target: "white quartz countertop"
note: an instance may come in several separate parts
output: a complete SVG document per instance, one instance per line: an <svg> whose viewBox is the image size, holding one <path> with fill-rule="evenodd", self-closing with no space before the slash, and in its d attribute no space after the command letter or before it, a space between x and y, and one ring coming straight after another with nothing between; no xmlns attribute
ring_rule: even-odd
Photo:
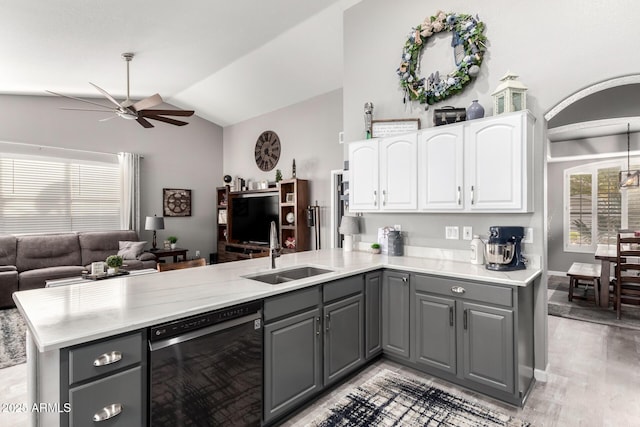
<svg viewBox="0 0 640 427"><path fill-rule="evenodd" d="M430 258L396 257L359 252L344 252L338 248L283 255L276 260L277 270L270 270L269 259L263 258L136 276L126 276L87 283L17 292L13 295L18 308L26 320L32 338L40 351L44 352L74 345L249 301L263 298L348 276L382 268L391 268L407 271L514 286L526 286L542 273L538 268L506 272L489 271L483 266L457 261ZM292 267L309 265L328 269L334 272L277 285L271 285L241 277L248 275L275 271Z"/></svg>

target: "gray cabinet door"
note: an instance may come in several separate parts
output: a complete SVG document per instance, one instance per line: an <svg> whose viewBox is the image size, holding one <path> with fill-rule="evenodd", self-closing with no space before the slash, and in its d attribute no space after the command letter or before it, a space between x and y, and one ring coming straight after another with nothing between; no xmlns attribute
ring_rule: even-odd
<svg viewBox="0 0 640 427"><path fill-rule="evenodd" d="M514 321L513 312L514 311L465 302L461 304L463 311L463 331L464 361L463 375L465 379L474 381L508 393L514 393L514 344L513 325Z"/></svg>
<svg viewBox="0 0 640 427"><path fill-rule="evenodd" d="M365 357L368 359L380 353L382 349L382 324L381 307L382 285L382 275L379 271L375 273L365 274Z"/></svg>
<svg viewBox="0 0 640 427"><path fill-rule="evenodd" d="M320 320L320 310L316 309L277 321L264 326L264 419L267 421L297 406L300 401L322 389L321 361Z"/></svg>
<svg viewBox="0 0 640 427"><path fill-rule="evenodd" d="M324 306L324 386L329 385L361 365L364 361L364 301L362 293L355 295Z"/></svg>
<svg viewBox="0 0 640 427"><path fill-rule="evenodd" d="M383 323L383 351L392 354L408 358L410 357L410 326L409 322L410 308L410 297L409 276L408 274L389 271L384 273L383 280L382 313Z"/></svg>
<svg viewBox="0 0 640 427"><path fill-rule="evenodd" d="M415 359L417 363L428 365L452 374L456 375L456 337L455 314L455 299L445 298L419 293L415 293L415 300Z"/></svg>

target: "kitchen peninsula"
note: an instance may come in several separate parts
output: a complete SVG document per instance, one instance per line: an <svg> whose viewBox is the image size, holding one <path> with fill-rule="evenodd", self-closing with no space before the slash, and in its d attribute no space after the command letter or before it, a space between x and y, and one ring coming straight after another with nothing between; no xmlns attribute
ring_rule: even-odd
<svg viewBox="0 0 640 427"><path fill-rule="evenodd" d="M367 293L365 279L375 277L379 278L377 313L373 313L366 295L363 320L368 323L377 318L381 323L378 354L515 404L522 405L533 382L533 288L539 281L541 269L529 267L525 270L498 272L465 262L431 258L395 257L331 249L282 255L277 261L278 268L270 271L267 259L256 259L151 275L118 278L100 282L14 293L14 299L28 326L28 345L29 395L32 402L65 403L70 401L64 393L82 374L74 371L73 363L81 358L81 352L112 337L125 340L138 339L131 345L140 355L131 364L145 382L147 331L155 325L252 301L264 302L265 312L270 311L270 303L285 295L325 286L324 308L331 300L327 283L358 287L354 292ZM331 271L327 273L273 285L245 277L308 265ZM265 391L263 419L266 423L283 416L303 400L272 407L269 392ZM71 414L37 413L40 425L66 425L76 409L72 404ZM487 350L481 341L497 340L501 345L501 363L491 362L495 355L478 354ZM146 424L147 396L141 391L139 414L142 425ZM277 381L277 376L265 366L265 381ZM354 366L359 369L366 362L363 356ZM269 320L265 314L265 344ZM430 351L436 338L438 343L436 352ZM437 330L444 319L447 329ZM339 288L331 288L330 292L341 292ZM362 278L360 282L352 280L356 276Z"/></svg>

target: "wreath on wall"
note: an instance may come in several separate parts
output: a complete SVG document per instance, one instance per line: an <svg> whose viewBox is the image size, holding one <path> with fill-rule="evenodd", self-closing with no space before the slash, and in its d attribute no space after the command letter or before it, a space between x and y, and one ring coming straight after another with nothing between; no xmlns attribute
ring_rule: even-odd
<svg viewBox="0 0 640 427"><path fill-rule="evenodd" d="M422 104L426 103L430 105L443 100L462 91L467 84L479 73L484 51L486 49L484 31L485 27L478 17L464 14L448 13L438 11L435 16L425 18L423 23L413 28L404 45L401 65L397 70L404 93L404 102L408 99L418 101ZM438 71L430 74L428 78L419 78L420 59L422 51L429 37L443 31L451 31L456 69L442 78Z"/></svg>

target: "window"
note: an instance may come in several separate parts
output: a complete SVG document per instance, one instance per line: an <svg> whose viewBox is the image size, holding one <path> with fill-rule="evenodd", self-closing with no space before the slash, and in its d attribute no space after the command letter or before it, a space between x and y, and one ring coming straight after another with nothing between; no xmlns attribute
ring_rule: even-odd
<svg viewBox="0 0 640 427"><path fill-rule="evenodd" d="M598 244L615 244L618 232L622 229L640 229L640 188L636 187L620 190L619 185L619 170L627 170L626 161L617 160L612 161L592 163L565 170L565 207L564 234L565 250L577 252L594 252ZM632 164L630 168L635 169L640 167Z"/></svg>
<svg viewBox="0 0 640 427"><path fill-rule="evenodd" d="M28 156L0 154L0 233L15 233L60 232L98 230L120 230L120 180L119 169L115 155L113 163L109 163Z"/></svg>

